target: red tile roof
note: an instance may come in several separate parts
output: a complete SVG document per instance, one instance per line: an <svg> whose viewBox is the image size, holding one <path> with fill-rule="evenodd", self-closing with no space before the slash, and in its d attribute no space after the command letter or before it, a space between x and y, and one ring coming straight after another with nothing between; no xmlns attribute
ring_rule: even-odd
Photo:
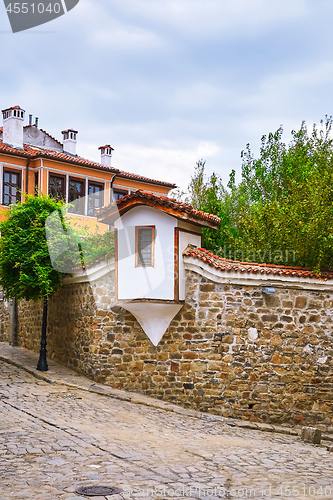
<svg viewBox="0 0 333 500"><path fill-rule="evenodd" d="M71 128L64 130L61 132L63 134L68 132L72 132L78 134L78 131L75 130Z"/></svg>
<svg viewBox="0 0 333 500"><path fill-rule="evenodd" d="M117 178L126 178L136 180L140 182L148 183L156 185L158 185L166 187L170 189L176 188L178 186L175 184L166 182L153 179L149 178L139 175L126 172L122 171L118 171L117 174Z"/></svg>
<svg viewBox="0 0 333 500"><path fill-rule="evenodd" d="M3 143L0 138L0 153L10 154L14 156L19 156L29 158L48 158L57 161L79 165L114 173L119 177L123 177L141 182L149 183L155 185L163 186L171 189L176 187L177 185L157 180L148 178L135 174L124 172L112 167L108 167L96 162L90 161L78 156L72 156L64 153L46 149L35 146L24 144L24 149L13 148ZM2 128L0 128L0 133L2 132ZM49 135L53 140L53 137L48 134Z"/></svg>
<svg viewBox="0 0 333 500"><path fill-rule="evenodd" d="M117 174L117 177L119 177L131 179L135 179L141 182L148 182L168 187L172 189L177 187L176 184L160 181L153 181L149 178L142 176L137 175L133 176L133 174L127 172L121 171Z"/></svg>
<svg viewBox="0 0 333 500"><path fill-rule="evenodd" d="M321 275L318 274L312 271L308 268L295 267L260 263L253 263L229 260L215 255L205 249L196 247L192 245L188 245L183 254L183 256L191 257L197 259L214 268L226 272L237 272L241 274L250 273L259 275L270 275L273 277L278 276L282 277L303 278L318 279L322 281L333 279L333 271L323 271Z"/></svg>
<svg viewBox="0 0 333 500"><path fill-rule="evenodd" d="M22 110L25 111L21 108L19 107L21 106L12 106L14 107L10 107L2 110L2 112L14 109L20 109Z"/></svg>
<svg viewBox="0 0 333 500"><path fill-rule="evenodd" d="M141 205L150 206L164 211L179 218L201 225L215 228L219 227L221 221L219 217L195 209L189 205L163 195L157 195L147 191L138 190L121 198L114 203L99 210L98 220L102 220L117 217L118 213L122 215L135 206Z"/></svg>
<svg viewBox="0 0 333 500"><path fill-rule="evenodd" d="M14 148L4 143L0 140L0 153L10 154L15 156L19 156L29 158L47 158L52 160L84 166L90 167L101 170L108 171L112 173L117 173L120 171L111 167L106 167L101 164L87 160L78 156L72 156L64 153L25 144L23 149Z"/></svg>
<svg viewBox="0 0 333 500"><path fill-rule="evenodd" d="M109 148L113 150L115 149L113 148L109 145L104 145L106 146L101 146L98 148L99 150Z"/></svg>

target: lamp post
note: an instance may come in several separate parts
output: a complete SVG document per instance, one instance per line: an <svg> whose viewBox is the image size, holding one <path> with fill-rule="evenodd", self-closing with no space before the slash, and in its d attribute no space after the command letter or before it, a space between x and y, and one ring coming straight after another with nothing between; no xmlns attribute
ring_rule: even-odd
<svg viewBox="0 0 333 500"><path fill-rule="evenodd" d="M44 371L42 372L48 371L48 367L47 360L46 356L47 352L46 348L47 344L46 332L47 326L47 317L48 303L48 299L44 299L43 312L42 327L41 342L39 358L37 366L37 370L40 371Z"/></svg>

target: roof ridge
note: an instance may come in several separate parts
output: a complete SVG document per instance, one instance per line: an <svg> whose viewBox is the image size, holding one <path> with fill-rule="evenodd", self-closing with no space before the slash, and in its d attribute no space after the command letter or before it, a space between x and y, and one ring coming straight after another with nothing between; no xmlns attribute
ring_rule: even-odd
<svg viewBox="0 0 333 500"><path fill-rule="evenodd" d="M46 131L43 129L41 128L39 129L49 137L60 145L63 146L63 144L58 140Z"/></svg>
<svg viewBox="0 0 333 500"><path fill-rule="evenodd" d="M111 210L110 217L113 213L112 212L117 205L118 211L126 207L127 202L137 199L143 199L152 201L153 206L158 205L171 209L179 213L185 213L191 216L198 221L203 220L211 224L211 227L217 227L220 225L221 219L215 215L196 210L191 206L173 198L169 198L164 195L158 195L149 191L143 190L137 190L124 196L115 202L100 209L97 213L101 216Z"/></svg>

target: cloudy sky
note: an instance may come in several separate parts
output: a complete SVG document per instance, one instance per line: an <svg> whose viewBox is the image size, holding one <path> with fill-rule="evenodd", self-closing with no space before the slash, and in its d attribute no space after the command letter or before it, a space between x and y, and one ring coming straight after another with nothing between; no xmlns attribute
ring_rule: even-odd
<svg viewBox="0 0 333 500"><path fill-rule="evenodd" d="M227 182L229 173L233 168L240 172L240 152L249 141L254 151L258 151L261 135L275 130L282 124L288 141L290 129L298 128L304 119L309 125L332 113L333 71L332 0L80 0L79 4L67 14L43 26L12 35L3 2L0 7L1 76L0 81L0 109L15 105L40 118L40 126L61 140L60 131L71 126L79 130L77 154L93 160L99 160L98 146L109 143L114 147L113 166L124 170L175 183L186 189L196 161L201 158L205 159L208 173L215 171Z"/></svg>

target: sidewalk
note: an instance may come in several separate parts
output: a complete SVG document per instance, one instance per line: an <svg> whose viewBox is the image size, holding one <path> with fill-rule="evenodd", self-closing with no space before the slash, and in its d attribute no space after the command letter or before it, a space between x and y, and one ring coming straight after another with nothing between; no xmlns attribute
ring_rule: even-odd
<svg viewBox="0 0 333 500"><path fill-rule="evenodd" d="M79 374L73 370L64 366L53 360L48 360L49 371L45 372L41 372L36 370L39 355L32 351L22 348L10 346L8 343L0 342L0 361L6 362L24 370L36 377L49 383L62 385L99 394L108 397L130 402L136 404L140 404L163 410L185 415L210 421L223 422L227 425L256 430L294 435L296 436L300 434L300 429L296 430L286 426L279 426L268 424L231 419L220 416L183 408L179 406L136 393L119 390L105 385L95 383L84 375Z"/></svg>

